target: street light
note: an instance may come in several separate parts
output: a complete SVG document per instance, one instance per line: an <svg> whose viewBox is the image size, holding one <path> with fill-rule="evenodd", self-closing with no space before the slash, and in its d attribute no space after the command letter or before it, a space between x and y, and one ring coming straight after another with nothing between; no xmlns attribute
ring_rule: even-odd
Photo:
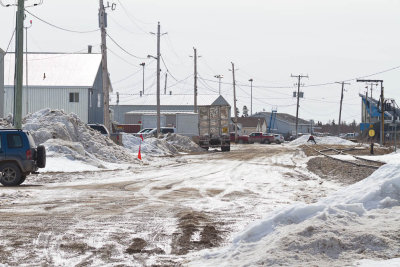
<svg viewBox="0 0 400 267"><path fill-rule="evenodd" d="M139 65L143 67L143 83L142 92L144 95L144 81L145 75L144 77L145 73L144 75L145 67L145 62L143 62Z"/></svg>
<svg viewBox="0 0 400 267"><path fill-rule="evenodd" d="M219 79L219 95L221 95L221 80L223 77L223 75L218 75L220 74L214 76L214 77Z"/></svg>
<svg viewBox="0 0 400 267"><path fill-rule="evenodd" d="M251 84L251 116L252 114L252 87L253 79L252 78L250 79L249 80Z"/></svg>

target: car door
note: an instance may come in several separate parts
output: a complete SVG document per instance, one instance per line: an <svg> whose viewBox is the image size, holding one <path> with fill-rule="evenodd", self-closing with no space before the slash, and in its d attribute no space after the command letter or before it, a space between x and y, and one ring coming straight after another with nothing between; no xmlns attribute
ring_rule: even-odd
<svg viewBox="0 0 400 267"><path fill-rule="evenodd" d="M3 139L4 139L2 134L0 134L0 162L4 160L5 160L5 146L3 144Z"/></svg>

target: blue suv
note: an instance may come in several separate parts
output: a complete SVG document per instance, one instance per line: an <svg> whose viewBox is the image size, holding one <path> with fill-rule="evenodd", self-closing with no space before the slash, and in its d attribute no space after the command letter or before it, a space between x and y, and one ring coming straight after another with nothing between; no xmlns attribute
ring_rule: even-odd
<svg viewBox="0 0 400 267"><path fill-rule="evenodd" d="M46 164L46 154L45 147L42 145L36 146L32 136L28 131L26 131L15 129L0 129L0 183L5 186L17 186L23 183L28 175L32 173L37 173L38 168L44 168Z"/></svg>

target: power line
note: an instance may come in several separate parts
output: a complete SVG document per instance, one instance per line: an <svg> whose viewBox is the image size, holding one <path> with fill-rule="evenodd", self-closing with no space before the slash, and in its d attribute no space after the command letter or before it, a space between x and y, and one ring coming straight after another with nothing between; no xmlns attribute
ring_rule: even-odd
<svg viewBox="0 0 400 267"><path fill-rule="evenodd" d="M118 1L122 8L125 14L132 23L134 25L141 31L146 34L150 34L149 32L145 30L134 21L133 22L132 18L135 18L132 14L128 13L127 9L125 7L120 0L118 0ZM146 24L153 24L151 23L147 23L140 21L141 23ZM138 18L137 20L139 21Z"/></svg>
<svg viewBox="0 0 400 267"><path fill-rule="evenodd" d="M178 82L179 80L174 77L175 76L171 74L173 73L171 73L166 65L166 64L162 55L161 54L161 59L163 63L163 64L165 67L167 71L171 76L174 80Z"/></svg>
<svg viewBox="0 0 400 267"><path fill-rule="evenodd" d="M15 34L15 28L14 30L11 37L6 50L5 53L6 55L8 51L10 46Z"/></svg>
<svg viewBox="0 0 400 267"><path fill-rule="evenodd" d="M49 25L55 28L65 31L75 33L80 33L84 34L87 33L91 33L99 31L101 29L97 29L88 31L78 31L64 28L51 23L35 15L29 11L25 9L25 12L29 13L31 15L37 19L43 22L44 23Z"/></svg>
<svg viewBox="0 0 400 267"><path fill-rule="evenodd" d="M129 55L135 58L140 59L145 59L147 58L139 57L129 52L120 45L107 33L106 34L114 44L115 44L123 51Z"/></svg>

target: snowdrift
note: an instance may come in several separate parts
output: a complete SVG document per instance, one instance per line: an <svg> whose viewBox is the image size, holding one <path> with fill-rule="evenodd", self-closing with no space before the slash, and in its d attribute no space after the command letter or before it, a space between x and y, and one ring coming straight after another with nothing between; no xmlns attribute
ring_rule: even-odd
<svg viewBox="0 0 400 267"><path fill-rule="evenodd" d="M315 139L317 144L321 144L338 145L353 145L353 147L356 143L350 141L342 138L333 136L319 137L314 136ZM308 138L309 140L310 135L304 135L290 142L289 145L293 146L304 145L302 144L307 144ZM309 144L313 144L313 142L308 142Z"/></svg>
<svg viewBox="0 0 400 267"><path fill-rule="evenodd" d="M314 204L298 204L269 214L265 219L251 225L235 238L231 246L222 250L208 253L202 258L188 265L191 266L228 266L232 265L241 266L264 265L297 265L301 263L306 266L307 262L319 265L336 262L336 266L349 264L353 264L355 260L370 258L376 255L380 258L396 258L398 234L392 229L398 229L398 223L400 219L400 169L398 164L388 164L383 166L366 179L338 191ZM399 160L400 156L398 153L395 157Z"/></svg>
<svg viewBox="0 0 400 267"><path fill-rule="evenodd" d="M49 153L49 156L58 157L63 156L72 160L79 160L91 163L95 163L100 166L102 161L114 163L127 163L135 161L135 157L125 148L117 145L110 139L104 136L99 132L92 129L80 120L78 116L72 113L66 114L60 110L44 109L33 114L29 114L24 118L23 125L23 129L30 131L36 143L45 145L46 149Z"/></svg>
<svg viewBox="0 0 400 267"><path fill-rule="evenodd" d="M141 153L145 154L149 154L157 156L174 155L178 154L181 152L187 153L190 152L200 152L205 150L201 148L188 137L175 134L168 134L161 138L146 138L141 142L141 138L130 134L123 134L122 140L124 147L130 149L133 153L137 153L141 143Z"/></svg>

